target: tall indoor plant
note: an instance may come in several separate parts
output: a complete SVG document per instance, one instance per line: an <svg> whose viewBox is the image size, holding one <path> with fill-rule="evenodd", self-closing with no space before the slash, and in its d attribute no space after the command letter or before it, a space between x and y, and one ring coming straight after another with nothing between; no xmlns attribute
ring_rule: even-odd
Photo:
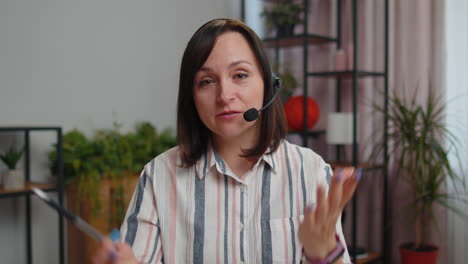
<svg viewBox="0 0 468 264"><path fill-rule="evenodd" d="M408 201L406 215L410 216L413 224L415 233L413 242L403 244L400 248L403 263L423 263L428 264L437 262L438 247L428 243L427 236L431 226L437 226L435 206L438 205L460 214L464 214L455 207L453 202L463 197L448 193L446 185L452 183L456 186L465 186L462 178L455 172L453 163L449 158L449 152L456 152L457 144L457 139L449 132L445 123L445 114L446 105L442 96L436 96L432 88L429 88L428 95L421 104L417 102L417 89L411 98L394 94L388 97L388 112L380 106L374 105L377 110L385 115L388 119L389 128L388 132L389 152L396 168L398 177L406 181L410 187L412 198Z"/></svg>

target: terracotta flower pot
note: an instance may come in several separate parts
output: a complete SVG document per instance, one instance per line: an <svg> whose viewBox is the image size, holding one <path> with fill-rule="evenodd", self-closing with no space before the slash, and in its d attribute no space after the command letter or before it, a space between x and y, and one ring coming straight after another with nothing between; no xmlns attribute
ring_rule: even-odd
<svg viewBox="0 0 468 264"><path fill-rule="evenodd" d="M402 264L437 264L437 259L439 252L439 248L433 245L424 245L420 250L416 251L412 249L414 244L412 243L406 243L401 245L399 249L402 262Z"/></svg>

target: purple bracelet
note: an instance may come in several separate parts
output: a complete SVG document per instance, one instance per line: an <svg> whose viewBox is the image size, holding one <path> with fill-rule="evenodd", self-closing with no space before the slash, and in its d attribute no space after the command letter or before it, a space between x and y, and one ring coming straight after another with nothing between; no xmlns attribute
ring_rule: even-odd
<svg viewBox="0 0 468 264"><path fill-rule="evenodd" d="M311 264L331 264L335 262L338 258L342 256L345 250L344 246L343 245L340 240L339 235L335 234L337 245L334 250L331 251L325 258L321 259L312 258L306 255L304 248L302 249L303 255L307 262Z"/></svg>

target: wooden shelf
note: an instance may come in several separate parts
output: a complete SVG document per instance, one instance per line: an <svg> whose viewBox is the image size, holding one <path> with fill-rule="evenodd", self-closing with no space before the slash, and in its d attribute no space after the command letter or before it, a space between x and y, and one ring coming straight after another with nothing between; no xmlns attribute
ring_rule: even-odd
<svg viewBox="0 0 468 264"><path fill-rule="evenodd" d="M283 0L261 0L261 2L270 3L279 3Z"/></svg>
<svg viewBox="0 0 468 264"><path fill-rule="evenodd" d="M59 130L60 128L61 127L53 126L0 126L0 132L5 132L24 131L32 131L51 130Z"/></svg>
<svg viewBox="0 0 468 264"><path fill-rule="evenodd" d="M362 163L358 163L357 168L361 168L364 170L374 170L383 168L383 166L382 164L378 164L366 162L360 162ZM352 162L346 161L338 161L340 162L334 161L328 161L328 162L331 166L333 169L339 167L343 167L352 166Z"/></svg>
<svg viewBox="0 0 468 264"><path fill-rule="evenodd" d="M349 79L353 78L354 71L325 71L323 72L311 72L307 74L308 76L315 77L337 78L339 77L342 78ZM364 77L384 77L385 73L381 72L361 71L357 71L357 76L361 78Z"/></svg>
<svg viewBox="0 0 468 264"><path fill-rule="evenodd" d="M336 38L325 36L313 34L309 34L305 36L303 35L294 36L283 38L267 38L263 39L264 46L267 48L279 48L279 47L283 48L288 47L302 47L305 41L309 45L316 45L336 42Z"/></svg>
<svg viewBox="0 0 468 264"><path fill-rule="evenodd" d="M51 191L56 190L56 185L54 184L35 183L33 182L25 182L25 184L24 188L11 190L6 190L2 188L0 190L0 197L13 196L17 196L26 194L31 191L33 187L35 187L41 189L45 191Z"/></svg>
<svg viewBox="0 0 468 264"><path fill-rule="evenodd" d="M305 135L306 137L310 137L317 138L322 135L325 134L325 130L315 130L311 131L288 131L288 134L294 135L292 134L299 135Z"/></svg>
<svg viewBox="0 0 468 264"><path fill-rule="evenodd" d="M369 263L376 260L380 259L381 255L379 253L373 252L367 252L367 257L357 258L356 260L356 264L362 264Z"/></svg>

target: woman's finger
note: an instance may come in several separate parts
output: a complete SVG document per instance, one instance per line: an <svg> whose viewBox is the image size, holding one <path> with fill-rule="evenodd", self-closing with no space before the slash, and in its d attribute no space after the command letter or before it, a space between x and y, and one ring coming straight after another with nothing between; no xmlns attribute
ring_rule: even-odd
<svg viewBox="0 0 468 264"><path fill-rule="evenodd" d="M349 201L352 197L358 185L360 179L362 175L362 169L360 168L353 173L352 176L345 180L343 184L343 194L341 203L341 207L344 208L345 206Z"/></svg>
<svg viewBox="0 0 468 264"><path fill-rule="evenodd" d="M356 171L354 167L349 167L345 168L343 172L343 177L341 178L345 181L348 180L348 179L353 177L354 174L357 170Z"/></svg>
<svg viewBox="0 0 468 264"><path fill-rule="evenodd" d="M304 216L302 223L307 226L313 226L314 222L314 215L315 211L314 204L311 204L305 209Z"/></svg>
<svg viewBox="0 0 468 264"><path fill-rule="evenodd" d="M340 168L335 172L330 184L330 187L328 195L328 199L329 213L333 215L335 215L334 211L340 211L341 209L340 207L342 198L343 184L343 170L344 169Z"/></svg>
<svg viewBox="0 0 468 264"><path fill-rule="evenodd" d="M325 220L326 221L328 217L328 203L327 201L325 188L322 184L317 187L316 198L316 208L314 214L314 220L319 223Z"/></svg>
<svg viewBox="0 0 468 264"><path fill-rule="evenodd" d="M108 238L104 238L101 244L99 249L93 257L92 259L94 264L95 263L108 263L108 261L110 261L114 258L116 258L116 249L114 245L110 239Z"/></svg>
<svg viewBox="0 0 468 264"><path fill-rule="evenodd" d="M118 257L117 261L114 262L114 264L137 264L138 262L135 257L133 253L132 249L127 243L123 242L119 242L115 244L115 245L118 252Z"/></svg>

